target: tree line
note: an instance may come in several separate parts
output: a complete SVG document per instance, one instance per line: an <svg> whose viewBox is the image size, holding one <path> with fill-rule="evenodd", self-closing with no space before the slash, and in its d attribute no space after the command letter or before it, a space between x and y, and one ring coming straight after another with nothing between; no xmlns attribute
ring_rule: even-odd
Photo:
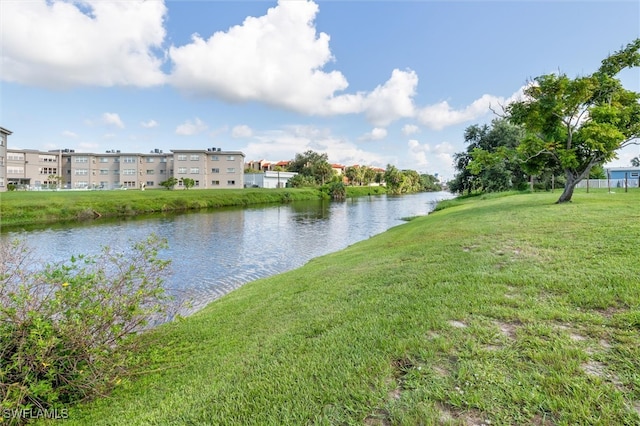
<svg viewBox="0 0 640 426"><path fill-rule="evenodd" d="M396 194L411 193L425 191L440 191L442 187L437 177L429 174L420 174L414 170L400 170L389 164L384 171L367 166L351 166L345 168L344 175L347 179L347 184L353 186L367 186L375 183L386 186L387 193ZM293 187L320 187L327 185L339 191L340 185L344 185L343 176L337 173L328 161L328 154L308 150L303 153L296 154L286 167L279 167L281 171L294 172L298 174L290 179L287 184Z"/></svg>

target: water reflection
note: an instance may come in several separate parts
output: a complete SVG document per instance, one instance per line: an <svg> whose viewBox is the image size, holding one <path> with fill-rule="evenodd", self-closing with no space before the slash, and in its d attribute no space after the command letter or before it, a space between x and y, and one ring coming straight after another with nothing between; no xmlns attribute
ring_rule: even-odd
<svg viewBox="0 0 640 426"><path fill-rule="evenodd" d="M23 236L44 262L68 260L74 254L96 254L104 245L123 250L134 241L139 241L154 233L169 240L169 248L161 253L162 257L172 259L172 274L166 286L194 299L196 309L247 282L299 267L312 258L339 250L402 223L402 218L428 214L439 200L453 197L447 193L424 193L399 197L373 196L350 199L343 202L332 202L317 200L280 205L258 206L240 209L223 209L176 215L165 214L147 217L142 220L123 220L87 225L59 227L55 226L19 232L7 232L0 235L3 242L17 236Z"/></svg>

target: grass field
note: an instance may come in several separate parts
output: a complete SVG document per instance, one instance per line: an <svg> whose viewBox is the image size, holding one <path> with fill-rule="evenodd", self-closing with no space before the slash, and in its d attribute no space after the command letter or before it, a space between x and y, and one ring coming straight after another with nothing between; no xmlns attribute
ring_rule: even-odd
<svg viewBox="0 0 640 426"><path fill-rule="evenodd" d="M84 221L102 218L133 216L146 213L183 211L207 208L215 208L227 206L243 206L262 203L276 203L319 198L320 192L315 189L286 189L193 190L103 191L33 191L27 192L17 191L0 194L0 225L11 226L71 221Z"/></svg>
<svg viewBox="0 0 640 426"><path fill-rule="evenodd" d="M558 194L496 195L443 202L444 209L414 220L336 253L314 259L302 268L281 275L249 283L182 321L164 325L141 337L152 343L152 349L138 356L133 375L124 378L113 395L69 410L70 424L175 425L236 425L328 424L403 425L429 424L640 425L640 191L625 193L577 193L570 204L554 205Z"/></svg>
<svg viewBox="0 0 640 426"><path fill-rule="evenodd" d="M329 196L316 189L310 188L258 189L253 188L233 190L156 190L140 191L136 190L120 191L17 191L0 194L0 226L9 227L64 222L91 221L103 218L126 217L159 212L177 212L200 209L273 203L283 203L300 200L308 200ZM386 193L384 187L347 187L347 197L353 197L382 194Z"/></svg>

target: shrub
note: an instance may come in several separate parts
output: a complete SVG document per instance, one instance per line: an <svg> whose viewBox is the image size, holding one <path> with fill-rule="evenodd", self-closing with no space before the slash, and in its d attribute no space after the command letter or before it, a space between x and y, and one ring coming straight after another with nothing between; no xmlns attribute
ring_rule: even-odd
<svg viewBox="0 0 640 426"><path fill-rule="evenodd" d="M126 372L126 356L139 348L140 340L130 338L146 327L150 320L176 306L165 292L163 285L169 262L158 258L158 252L167 243L154 235L141 242L135 243L126 253L116 253L105 246L98 255L72 257L69 262L39 267L22 241L0 246L0 412L8 410L46 410L108 392Z"/></svg>

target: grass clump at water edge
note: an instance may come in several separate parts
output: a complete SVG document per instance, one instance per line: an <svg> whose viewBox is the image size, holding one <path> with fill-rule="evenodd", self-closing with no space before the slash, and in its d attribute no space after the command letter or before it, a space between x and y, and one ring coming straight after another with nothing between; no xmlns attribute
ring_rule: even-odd
<svg viewBox="0 0 640 426"><path fill-rule="evenodd" d="M245 285L183 321L162 326L140 337L158 343L140 356L136 374L124 381L111 397L70 409L70 424L514 424L640 424L640 292L637 248L640 232L637 209L640 192L624 194L579 194L571 204L555 205L555 194L535 194L468 200L390 230L337 253L314 259L302 268Z"/></svg>

